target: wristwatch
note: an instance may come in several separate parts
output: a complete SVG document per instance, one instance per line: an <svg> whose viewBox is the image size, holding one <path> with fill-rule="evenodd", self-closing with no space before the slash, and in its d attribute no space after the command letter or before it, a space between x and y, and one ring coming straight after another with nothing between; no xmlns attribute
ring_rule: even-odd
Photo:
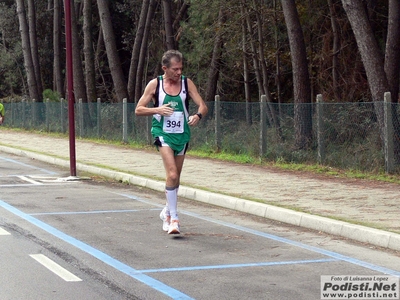
<svg viewBox="0 0 400 300"><path fill-rule="evenodd" d="M202 114L200 113L196 113L196 115L200 118L198 119L202 119Z"/></svg>

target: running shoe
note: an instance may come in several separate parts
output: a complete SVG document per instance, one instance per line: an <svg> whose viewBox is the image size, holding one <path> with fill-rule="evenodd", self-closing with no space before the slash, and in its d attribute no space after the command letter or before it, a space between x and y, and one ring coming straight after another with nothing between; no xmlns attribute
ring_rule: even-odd
<svg viewBox="0 0 400 300"><path fill-rule="evenodd" d="M170 221L170 217L171 216L167 215L167 207L164 207L162 211L160 213L160 218L163 222L163 228L162 226L163 231L169 232Z"/></svg>
<svg viewBox="0 0 400 300"><path fill-rule="evenodd" d="M180 229L179 220L172 220L169 226L168 234L180 234Z"/></svg>

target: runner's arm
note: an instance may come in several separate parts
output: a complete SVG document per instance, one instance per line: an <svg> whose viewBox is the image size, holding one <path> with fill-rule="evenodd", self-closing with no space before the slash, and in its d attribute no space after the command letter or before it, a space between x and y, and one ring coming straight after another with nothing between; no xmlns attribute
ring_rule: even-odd
<svg viewBox="0 0 400 300"><path fill-rule="evenodd" d="M187 80L188 84L188 91L191 98L195 103L198 107L198 111L195 113L199 113L203 116L207 115L208 109L208 108L204 101L198 92L198 91L193 81L188 78ZM200 118L198 115L194 114L190 119L189 125L195 125L199 120L200 122Z"/></svg>
<svg viewBox="0 0 400 300"><path fill-rule="evenodd" d="M155 92L157 85L157 79L152 79L147 85L143 94L139 100L136 107L135 112L136 116L147 116L151 115L158 114L165 116L169 116L173 113L173 109L169 107L170 104L163 105L159 107L147 107L148 105L152 100L155 94Z"/></svg>

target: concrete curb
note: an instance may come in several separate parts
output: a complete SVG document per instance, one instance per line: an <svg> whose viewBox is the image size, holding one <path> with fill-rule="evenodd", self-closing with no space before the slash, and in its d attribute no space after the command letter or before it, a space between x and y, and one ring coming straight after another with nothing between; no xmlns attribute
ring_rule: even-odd
<svg viewBox="0 0 400 300"><path fill-rule="evenodd" d="M205 191L184 186L180 186L179 192L179 196L189 199L230 209L289 224L319 231L382 247L394 250L400 250L400 235L398 234L332 219L295 211L270 205ZM125 173L79 163L76 163L77 170L106 177L118 181L124 182L158 191L163 192L165 188L165 183L154 180ZM0 151L20 156L24 156L48 163L68 168L70 164L68 160L53 157L37 153L4 146L0 146Z"/></svg>

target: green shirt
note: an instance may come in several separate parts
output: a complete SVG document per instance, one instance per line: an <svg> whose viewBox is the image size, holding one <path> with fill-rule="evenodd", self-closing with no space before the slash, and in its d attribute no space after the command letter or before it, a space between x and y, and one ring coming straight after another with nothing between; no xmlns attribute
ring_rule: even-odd
<svg viewBox="0 0 400 300"><path fill-rule="evenodd" d="M170 107L174 109L173 115L167 117L157 114L153 116L152 125L152 130L151 130L153 137L163 137L165 143L169 145L175 152L179 152L183 150L186 144L189 142L191 134L188 122L189 113L188 112L188 95L186 79L182 75L181 86L181 92L177 95L170 95L165 92L163 86L163 77L159 75L157 89L155 95L155 106L159 107L165 104L171 103Z"/></svg>
<svg viewBox="0 0 400 300"><path fill-rule="evenodd" d="M5 112L4 106L1 102L0 105L0 115L3 116L4 116Z"/></svg>

